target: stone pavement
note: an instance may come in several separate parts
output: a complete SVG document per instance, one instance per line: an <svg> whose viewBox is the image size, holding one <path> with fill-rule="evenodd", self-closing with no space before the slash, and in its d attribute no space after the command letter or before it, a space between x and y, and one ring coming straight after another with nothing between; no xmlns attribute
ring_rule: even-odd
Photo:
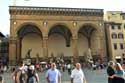
<svg viewBox="0 0 125 83"><path fill-rule="evenodd" d="M87 83L107 83L107 79L106 70L92 70L84 69L85 76L87 80ZM62 83L70 83L70 74L69 76L67 71L66 71L62 73L62 80L61 78ZM3 76L5 80L5 83L14 83L13 79L12 81L11 73L5 73L1 76ZM41 72L43 73L39 73L40 81L39 83L47 83L45 79L45 72Z"/></svg>

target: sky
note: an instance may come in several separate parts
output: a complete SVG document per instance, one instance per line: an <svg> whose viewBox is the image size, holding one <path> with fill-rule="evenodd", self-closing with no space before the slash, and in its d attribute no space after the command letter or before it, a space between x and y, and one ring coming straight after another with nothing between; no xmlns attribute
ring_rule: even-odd
<svg viewBox="0 0 125 83"><path fill-rule="evenodd" d="M125 11L125 0L15 0L16 6L32 6L47 7L61 7L76 8L93 8L104 9L104 12L109 11ZM1 9L0 16L0 32L1 32L5 35L9 34L10 30L10 18L9 13L8 9L9 11L9 6L15 5L14 4L14 0L0 0L0 11Z"/></svg>

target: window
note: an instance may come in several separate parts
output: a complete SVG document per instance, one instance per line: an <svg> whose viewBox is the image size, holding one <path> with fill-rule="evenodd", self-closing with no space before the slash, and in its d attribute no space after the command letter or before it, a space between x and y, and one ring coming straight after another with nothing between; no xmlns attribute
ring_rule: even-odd
<svg viewBox="0 0 125 83"><path fill-rule="evenodd" d="M124 30L125 28L125 23L124 25Z"/></svg>
<svg viewBox="0 0 125 83"><path fill-rule="evenodd" d="M114 44L114 48L116 51L117 47L117 44L115 42Z"/></svg>
<svg viewBox="0 0 125 83"><path fill-rule="evenodd" d="M118 29L121 29L121 27L122 26L118 25Z"/></svg>
<svg viewBox="0 0 125 83"><path fill-rule="evenodd" d="M112 33L112 39L116 39L117 38L117 34L116 33Z"/></svg>
<svg viewBox="0 0 125 83"><path fill-rule="evenodd" d="M123 34L121 33L119 33L118 36L119 39L123 39Z"/></svg>
<svg viewBox="0 0 125 83"><path fill-rule="evenodd" d="M125 15L124 16L123 14L122 19L125 20Z"/></svg>
<svg viewBox="0 0 125 83"><path fill-rule="evenodd" d="M125 55L123 52L122 56L124 57Z"/></svg>
<svg viewBox="0 0 125 83"><path fill-rule="evenodd" d="M112 29L114 29L114 25L112 25Z"/></svg>
<svg viewBox="0 0 125 83"><path fill-rule="evenodd" d="M124 49L123 44L121 42L120 47L122 49Z"/></svg>

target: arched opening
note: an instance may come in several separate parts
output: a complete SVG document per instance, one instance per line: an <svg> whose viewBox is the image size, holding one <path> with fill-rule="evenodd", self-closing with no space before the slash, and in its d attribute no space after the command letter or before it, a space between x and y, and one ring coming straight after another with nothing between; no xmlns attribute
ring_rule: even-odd
<svg viewBox="0 0 125 83"><path fill-rule="evenodd" d="M38 27L34 25L29 24L25 24L27 25L22 26L17 33L18 34L18 38L19 42L17 42L17 47L18 45L17 50L17 59L25 59L29 53L31 55L29 56L33 59L36 59L38 55L42 58L43 57L42 48L42 34Z"/></svg>
<svg viewBox="0 0 125 83"><path fill-rule="evenodd" d="M78 43L79 57L82 57L80 58L81 60L79 61L87 62L91 62L96 61L99 57L97 56L99 56L98 52L100 48L100 42L97 29L91 25L85 25L81 27L78 32Z"/></svg>
<svg viewBox="0 0 125 83"><path fill-rule="evenodd" d="M70 31L66 26L62 25L55 25L57 26L53 26L50 30L48 36L49 34L48 46L49 54L48 52L49 57L55 59L56 60L61 59L65 59L65 60L70 57L72 56L71 42L71 38L72 36Z"/></svg>

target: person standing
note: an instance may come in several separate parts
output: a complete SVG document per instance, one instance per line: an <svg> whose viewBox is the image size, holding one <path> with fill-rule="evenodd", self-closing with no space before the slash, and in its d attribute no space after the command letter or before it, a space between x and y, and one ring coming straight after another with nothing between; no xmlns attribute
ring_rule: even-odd
<svg viewBox="0 0 125 83"><path fill-rule="evenodd" d="M35 72L35 68L34 65L30 65L28 69L27 76L28 74L28 81L27 79L28 82L26 83L38 83L39 81L39 77L36 71Z"/></svg>
<svg viewBox="0 0 125 83"><path fill-rule="evenodd" d="M120 63L116 63L115 67L116 71L115 69L115 74L114 81L116 81L112 83L125 83L125 73Z"/></svg>
<svg viewBox="0 0 125 83"><path fill-rule="evenodd" d="M15 79L15 83L27 83L27 77L26 73L24 69L24 65L22 61L19 63L19 68L16 70L15 71L13 75L14 75Z"/></svg>
<svg viewBox="0 0 125 83"><path fill-rule="evenodd" d="M49 70L48 69L45 76L48 83L61 83L61 74L59 70L57 68L56 70L56 65L57 64L53 63L52 62L51 67Z"/></svg>
<svg viewBox="0 0 125 83"><path fill-rule="evenodd" d="M0 78L0 83L4 83L4 79L1 75Z"/></svg>
<svg viewBox="0 0 125 83"><path fill-rule="evenodd" d="M72 70L71 77L71 83L87 83L84 75L84 72L82 71L80 63L76 63L75 69Z"/></svg>
<svg viewBox="0 0 125 83"><path fill-rule="evenodd" d="M71 66L70 62L67 66L69 76L71 73Z"/></svg>
<svg viewBox="0 0 125 83"><path fill-rule="evenodd" d="M113 82L114 80L115 72L114 67L115 63L112 61L111 60L108 64L107 72L108 78L108 83L115 83Z"/></svg>

